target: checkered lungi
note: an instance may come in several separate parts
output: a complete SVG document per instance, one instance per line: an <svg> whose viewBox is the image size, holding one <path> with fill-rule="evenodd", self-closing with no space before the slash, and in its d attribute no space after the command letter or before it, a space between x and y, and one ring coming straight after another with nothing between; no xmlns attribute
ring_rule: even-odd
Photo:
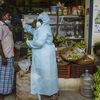
<svg viewBox="0 0 100 100"><path fill-rule="evenodd" d="M6 59L8 60L8 64L6 65L2 65L2 59L0 59L0 94L5 94L3 95L11 93L13 89L14 83L14 59L12 58L8 58L10 59Z"/></svg>

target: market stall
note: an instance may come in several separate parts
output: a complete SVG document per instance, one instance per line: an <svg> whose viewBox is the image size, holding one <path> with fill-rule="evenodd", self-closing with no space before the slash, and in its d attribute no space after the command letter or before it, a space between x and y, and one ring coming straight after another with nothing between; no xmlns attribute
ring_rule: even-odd
<svg viewBox="0 0 100 100"><path fill-rule="evenodd" d="M30 95L30 73L32 57L32 51L26 44L27 37L30 41L33 37L26 32L24 32L21 22L20 18L20 14L22 15L25 21L33 27L37 26L36 25L36 18L39 13L43 10L45 10L49 15L51 20L50 25L52 29L52 33L54 34L54 42L56 50L56 56L58 72L59 84L60 90L71 91L81 91L82 84L81 75L87 71L85 70L88 70L88 74L94 75L95 86L95 90L100 91L96 88L100 86L98 86L98 82L96 78L100 77L100 75L94 74L94 72L98 73L99 69L99 67L97 72L96 71L97 62L96 64L95 62L95 56L93 55L88 54L88 38L87 40L88 35L88 31L85 30L88 23L85 18L87 9L85 7L85 0L78 0L80 1L76 0L65 2L53 2L49 4L47 0L43 6L40 2L39 4L44 8L39 8L38 5L38 1L34 2L22 0L21 1L17 0L17 6L16 4L17 13L21 12L20 13L18 17L15 12L15 19L13 19L13 27L15 34L15 52L16 72L16 100L28 100L37 99L37 96ZM94 54L100 57L100 51L95 51L96 47L95 45L94 48ZM87 96L91 96L89 97L93 96L92 88L89 87L89 91L87 91L87 95L91 90L92 92L92 93ZM35 2L36 4L36 8L33 7ZM89 83L92 79L89 76ZM96 92L95 94L99 99L99 95L96 95ZM30 7L30 2L32 3ZM83 95L85 94L82 91ZM46 8L44 7L46 4ZM83 79L84 81L84 77L82 77ZM88 84L91 85L91 84L92 83ZM42 2L41 0L39 1Z"/></svg>

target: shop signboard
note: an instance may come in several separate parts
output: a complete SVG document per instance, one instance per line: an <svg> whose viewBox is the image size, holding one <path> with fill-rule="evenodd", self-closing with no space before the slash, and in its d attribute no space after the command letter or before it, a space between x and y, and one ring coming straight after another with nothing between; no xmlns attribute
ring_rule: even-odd
<svg viewBox="0 0 100 100"><path fill-rule="evenodd" d="M100 36L100 0L94 0L93 3L93 18L92 22L93 20L92 31L92 36L95 35L99 35ZM100 41L100 37L99 38Z"/></svg>
<svg viewBox="0 0 100 100"><path fill-rule="evenodd" d="M91 43L92 50L95 43L100 41L100 0L93 0L93 12L92 10L93 15L92 24L93 22L92 27L92 45Z"/></svg>
<svg viewBox="0 0 100 100"><path fill-rule="evenodd" d="M99 33L100 33L100 4L99 0L95 0L93 10L93 33L96 33L94 34Z"/></svg>

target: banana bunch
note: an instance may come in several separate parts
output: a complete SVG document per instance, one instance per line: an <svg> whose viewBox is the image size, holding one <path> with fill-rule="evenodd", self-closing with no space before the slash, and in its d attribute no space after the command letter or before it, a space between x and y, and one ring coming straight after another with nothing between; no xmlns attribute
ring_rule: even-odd
<svg viewBox="0 0 100 100"><path fill-rule="evenodd" d="M81 58L81 56L77 54L72 54L68 55L69 60L70 59L77 60Z"/></svg>
<svg viewBox="0 0 100 100"><path fill-rule="evenodd" d="M93 78L95 83L96 82L100 82L100 72L95 72L97 73L94 73Z"/></svg>
<svg viewBox="0 0 100 100"><path fill-rule="evenodd" d="M28 34L30 33L25 33L27 34L24 34L24 39L32 40L32 35Z"/></svg>
<svg viewBox="0 0 100 100"><path fill-rule="evenodd" d="M100 100L100 66L97 66L97 72L93 74L94 86L94 93L95 99L93 100Z"/></svg>
<svg viewBox="0 0 100 100"><path fill-rule="evenodd" d="M57 37L57 41L58 43L62 43L66 41L66 37L62 36L63 35L58 35Z"/></svg>
<svg viewBox="0 0 100 100"><path fill-rule="evenodd" d="M32 56L32 51L33 50L29 49L28 50L27 56Z"/></svg>
<svg viewBox="0 0 100 100"><path fill-rule="evenodd" d="M94 91L95 99L93 100L100 100L100 91Z"/></svg>
<svg viewBox="0 0 100 100"><path fill-rule="evenodd" d="M83 40L79 41L81 42L75 42L73 45L73 47L84 48L86 48L86 42Z"/></svg>
<svg viewBox="0 0 100 100"><path fill-rule="evenodd" d="M16 25L11 26L13 27L13 31L16 33L21 32L23 29L21 25L16 24Z"/></svg>
<svg viewBox="0 0 100 100"><path fill-rule="evenodd" d="M27 44L25 43L27 42L23 42L21 45L21 48L28 48Z"/></svg>
<svg viewBox="0 0 100 100"><path fill-rule="evenodd" d="M94 87L96 90L99 90L97 92L100 92L100 84L94 84ZM95 91L96 92L96 91Z"/></svg>
<svg viewBox="0 0 100 100"><path fill-rule="evenodd" d="M56 39L57 41L56 42L59 47L66 46L66 44L67 38L65 36L59 35L58 35Z"/></svg>

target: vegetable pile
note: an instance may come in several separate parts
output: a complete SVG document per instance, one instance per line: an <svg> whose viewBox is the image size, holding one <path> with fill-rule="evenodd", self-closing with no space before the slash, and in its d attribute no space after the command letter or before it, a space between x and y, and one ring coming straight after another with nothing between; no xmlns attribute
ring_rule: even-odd
<svg viewBox="0 0 100 100"><path fill-rule="evenodd" d="M100 66L97 66L97 72L93 74L94 86L94 95L95 99L93 100L100 100Z"/></svg>

